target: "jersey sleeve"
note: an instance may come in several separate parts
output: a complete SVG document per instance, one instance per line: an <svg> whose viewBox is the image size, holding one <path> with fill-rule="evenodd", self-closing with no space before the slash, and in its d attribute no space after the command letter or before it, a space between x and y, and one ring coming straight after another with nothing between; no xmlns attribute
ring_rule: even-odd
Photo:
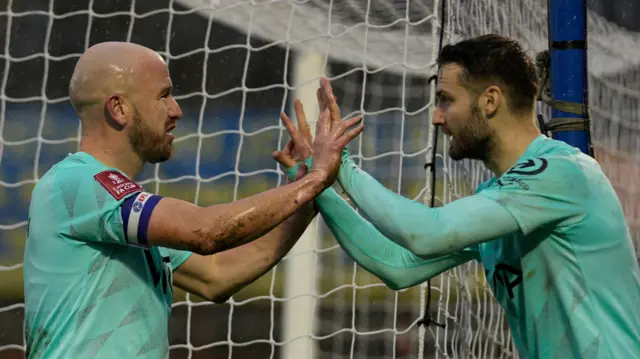
<svg viewBox="0 0 640 359"><path fill-rule="evenodd" d="M170 265L173 271L177 270L193 253L188 251L180 250L169 248L163 247L159 247L160 252L163 257L169 257Z"/></svg>
<svg viewBox="0 0 640 359"><path fill-rule="evenodd" d="M491 199L510 212L517 222L522 233L526 235L544 226L550 225L567 224L578 221L584 216L585 212L582 199L588 195L587 180L577 164L570 156L551 156L526 159L516 164L488 187L476 194Z"/></svg>
<svg viewBox="0 0 640 359"><path fill-rule="evenodd" d="M395 290L410 287L432 278L449 269L473 259L478 259L478 252L470 250L463 250L447 255L431 259L422 258L386 237L375 228L372 224L362 217L343 199L330 187L315 199L316 203L325 222L339 244L351 258L368 271L381 279L386 285Z"/></svg>
<svg viewBox="0 0 640 359"><path fill-rule="evenodd" d="M67 169L57 173L53 196L57 197L66 212L61 212L60 231L62 235L73 240L92 242L98 242L147 247L146 235L151 213L161 197L144 191L142 187L129 179L119 171L102 168L98 166L85 165Z"/></svg>

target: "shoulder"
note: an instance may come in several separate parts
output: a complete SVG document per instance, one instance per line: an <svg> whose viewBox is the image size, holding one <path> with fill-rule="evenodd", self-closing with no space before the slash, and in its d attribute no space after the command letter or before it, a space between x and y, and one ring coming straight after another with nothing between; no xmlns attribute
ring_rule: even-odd
<svg viewBox="0 0 640 359"><path fill-rule="evenodd" d="M532 155L522 159L512 166L502 177L509 176L529 177L548 180L561 183L567 183L567 179L576 180L584 176L584 168L582 164L586 161L591 161L592 159L578 149L560 141L549 139Z"/></svg>
<svg viewBox="0 0 640 359"><path fill-rule="evenodd" d="M79 154L72 154L54 165L38 182L38 184L42 183L53 182L60 184L78 184L83 182L92 180L93 176L108 169L107 167L98 163L90 162L86 160Z"/></svg>
<svg viewBox="0 0 640 359"><path fill-rule="evenodd" d="M578 149L560 141L548 139L544 141L534 153L521 159L496 180L488 184L486 188L498 191L516 189L532 194L537 193L571 194L573 196L580 196L585 195L588 187L588 164L595 162L592 158L583 153Z"/></svg>
<svg viewBox="0 0 640 359"><path fill-rule="evenodd" d="M112 168L107 167L96 161L88 159L79 154L74 154L69 156L55 165L39 180L34 189L34 194L44 194L48 192L53 195L67 197L71 195L75 196L79 195L90 197L112 198L118 201L122 200L128 195L133 193L143 191L142 187L122 173Z"/></svg>
<svg viewBox="0 0 640 359"><path fill-rule="evenodd" d="M494 176L492 179L482 182L477 186L474 192L474 194L480 193L481 192L487 188L491 187L492 184L496 182L497 179Z"/></svg>
<svg viewBox="0 0 640 359"><path fill-rule="evenodd" d="M33 190L32 201L41 200L44 198L54 198L59 195L63 191L67 191L79 188L82 183L88 178L91 178L92 174L100 171L100 167L84 162L76 155L69 155L65 158L58 162L43 175L36 183Z"/></svg>

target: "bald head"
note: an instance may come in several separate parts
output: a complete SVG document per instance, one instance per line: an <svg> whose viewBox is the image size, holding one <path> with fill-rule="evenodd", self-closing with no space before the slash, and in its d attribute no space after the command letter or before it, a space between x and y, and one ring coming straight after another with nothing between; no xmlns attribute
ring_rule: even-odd
<svg viewBox="0 0 640 359"><path fill-rule="evenodd" d="M69 91L72 105L84 120L83 115L87 108L103 104L111 94L120 94L126 96L132 96L144 83L143 79L151 67L166 66L162 57L151 49L136 44L123 42L105 42L90 47L80 58L76 65L69 87Z"/></svg>
<svg viewBox="0 0 640 359"><path fill-rule="evenodd" d="M95 148L94 151L103 151L107 149L116 155L114 161L121 162L136 157L143 162L155 163L164 161L171 157L173 137L171 132L182 115L181 108L172 94L173 86L167 65L160 55L145 47L131 43L113 42L99 43L88 49L79 59L70 83L70 93L71 101L81 120L83 129L81 148Z"/></svg>

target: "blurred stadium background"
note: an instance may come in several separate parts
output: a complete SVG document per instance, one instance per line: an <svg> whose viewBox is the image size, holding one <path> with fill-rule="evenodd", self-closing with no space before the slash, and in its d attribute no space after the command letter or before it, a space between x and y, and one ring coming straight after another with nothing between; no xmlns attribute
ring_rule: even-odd
<svg viewBox="0 0 640 359"><path fill-rule="evenodd" d="M410 9L400 0L349 0L294 2L222 2L213 14L194 10L193 6L209 6L213 1L123 0L119 1L2 0L0 10L0 329L0 359L21 358L23 309L21 264L29 199L35 180L66 155L77 150L79 123L67 100L67 86L77 58L90 44L111 40L130 41L150 47L167 57L184 118L178 125L175 157L159 166L148 166L137 180L151 191L206 205L226 202L278 186L283 180L270 154L288 140L277 115L288 110L295 94L295 65L305 49L328 55L324 71L331 77L345 116L365 112L366 131L350 148L362 167L394 191L422 201L430 192L428 172L424 167L430 153L430 86L426 78L433 70L434 23L438 2L426 0L413 2ZM420 356L417 323L426 299L425 285L395 293L355 265L336 244L320 221L313 252L307 258L314 263L314 341L317 358L399 358ZM640 186L640 35L640 6L632 0L589 0L590 17L591 107L597 157L618 191L634 237L638 241ZM171 358L276 358L283 354L283 320L287 258L272 271L223 305L208 304L178 291L171 323ZM473 262L433 280L431 313L446 329L429 326L423 344L425 358L516 358L500 311L485 285L481 269ZM448 0L444 25L446 42L491 31L516 36L534 55L546 42L546 4L538 0ZM478 163L453 163L447 159L443 138L438 141L436 192L438 206L470 192L488 174ZM292 7L306 16L318 14L336 30L334 43L312 38L311 24L295 24L289 34L311 40L288 43L283 30L296 15ZM410 59L414 51L419 66L408 68L383 62L388 59ZM358 40L352 31L369 32L371 37ZM411 36L404 37L405 22L396 19L409 19ZM366 69L360 56L367 57Z"/></svg>

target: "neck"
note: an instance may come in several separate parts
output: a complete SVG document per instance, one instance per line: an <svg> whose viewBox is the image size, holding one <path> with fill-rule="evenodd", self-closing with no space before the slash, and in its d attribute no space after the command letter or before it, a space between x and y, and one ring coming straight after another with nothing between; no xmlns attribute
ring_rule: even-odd
<svg viewBox="0 0 640 359"><path fill-rule="evenodd" d="M106 166L118 169L127 175L133 181L141 171L144 164L142 160L135 154L128 143L124 144L116 139L110 139L105 136L94 136L83 133L80 145L80 151L90 154L100 162Z"/></svg>
<svg viewBox="0 0 640 359"><path fill-rule="evenodd" d="M540 132L533 122L526 126L519 125L511 125L503 126L502 131L497 132L492 145L490 156L484 162L486 167L492 171L496 177L500 177L505 172L513 166L524 153L530 145L540 133Z"/></svg>

